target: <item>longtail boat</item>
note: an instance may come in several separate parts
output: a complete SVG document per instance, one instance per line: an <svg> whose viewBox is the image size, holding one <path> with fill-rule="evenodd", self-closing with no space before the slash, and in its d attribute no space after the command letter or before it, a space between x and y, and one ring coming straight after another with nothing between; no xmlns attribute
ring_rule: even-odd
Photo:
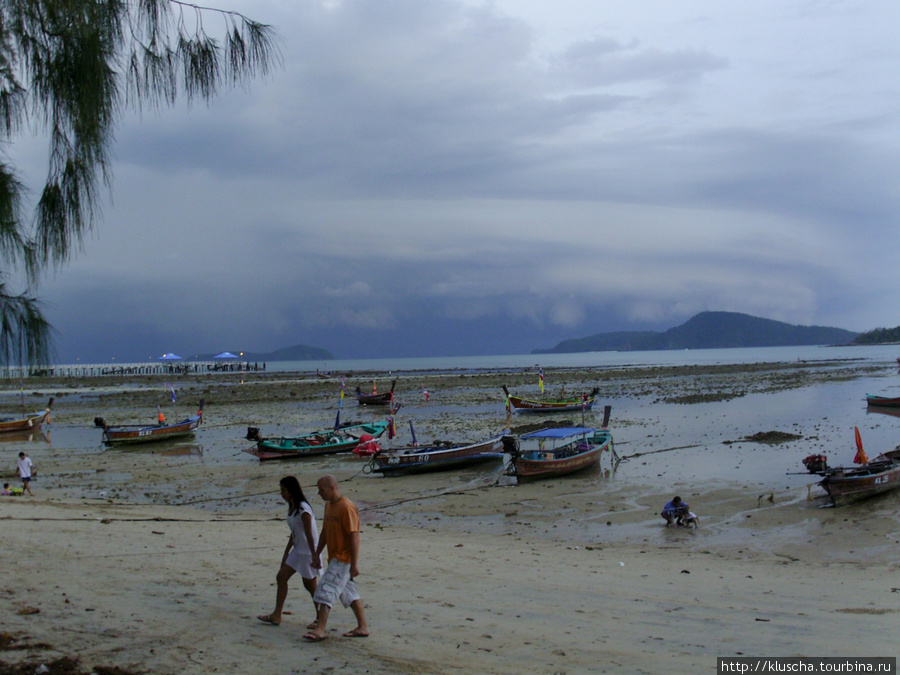
<svg viewBox="0 0 900 675"><path fill-rule="evenodd" d="M0 419L0 433L25 432L38 429L48 420L50 412L54 399L50 398L47 406L44 410L36 412L28 413L23 412L22 416L6 416Z"/></svg>
<svg viewBox="0 0 900 675"><path fill-rule="evenodd" d="M385 420L364 424L349 424L330 429L292 437L282 437L260 438L255 427L248 428L248 439L257 441L256 445L243 451L255 456L262 461L302 458L351 451L362 441L367 441L381 437L388 427L389 422Z"/></svg>
<svg viewBox="0 0 900 675"><path fill-rule="evenodd" d="M834 506L838 506L900 488L900 448L884 453L858 466L846 467L824 467L819 473L822 477L819 485L824 489Z"/></svg>
<svg viewBox="0 0 900 675"><path fill-rule="evenodd" d="M818 484L825 492L830 499L833 506L838 506L900 488L900 447L881 454L870 461L866 455L858 427L855 431L857 452L853 462L859 466L843 467L828 467L825 455L810 455L802 461L809 472L818 474L822 477Z"/></svg>
<svg viewBox="0 0 900 675"><path fill-rule="evenodd" d="M393 380L389 391L380 394L376 393L366 394L362 393L358 386L356 396L357 400L360 405L390 405L393 399L393 394L396 383L396 380Z"/></svg>
<svg viewBox="0 0 900 675"><path fill-rule="evenodd" d="M868 406L881 407L900 407L900 397L894 398L868 394L866 394L867 404Z"/></svg>
<svg viewBox="0 0 900 675"><path fill-rule="evenodd" d="M517 412L534 413L561 412L569 412L592 409L599 388L593 388L591 392L583 394L579 397L552 399L533 400L511 395L506 386L502 386L509 409Z"/></svg>
<svg viewBox="0 0 900 675"><path fill-rule="evenodd" d="M204 403L202 399L197 413L179 422L169 424L165 423L153 425L109 425L100 417L94 419L95 425L103 429L102 441L107 445L134 444L161 441L178 438L194 434L202 421L203 407Z"/></svg>
<svg viewBox="0 0 900 675"><path fill-rule="evenodd" d="M611 408L605 407L603 428L599 429L584 427L551 427L528 433L517 438L509 436L503 438L504 449L511 455L509 473L516 476L518 482L523 482L566 475L598 465L603 451L611 451L613 442L611 434L606 428Z"/></svg>
<svg viewBox="0 0 900 675"><path fill-rule="evenodd" d="M492 461L502 461L503 457L501 442L503 435L467 445L460 445L449 443L437 443L420 447L414 446L393 450L381 451L372 457L372 470L388 476L449 470Z"/></svg>

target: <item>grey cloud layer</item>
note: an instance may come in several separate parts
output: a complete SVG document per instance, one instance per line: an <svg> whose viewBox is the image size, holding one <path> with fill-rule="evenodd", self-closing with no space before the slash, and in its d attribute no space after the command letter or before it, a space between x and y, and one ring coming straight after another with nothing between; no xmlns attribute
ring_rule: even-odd
<svg viewBox="0 0 900 675"><path fill-rule="evenodd" d="M890 321L891 308L862 301L865 286L842 251L869 257L877 265L897 264L894 250L869 251L864 238L888 235L897 219L894 91L884 100L867 99L851 111L798 112L800 119L767 118L754 125L741 98L727 99L755 64L739 39L732 54L718 39L698 40L696 21L680 42L678 16L666 41L640 35L640 21L615 35L589 31L551 49L539 41L539 27L492 8L448 1L252 4L246 12L278 25L285 41L285 70L246 93L232 92L207 107L129 120L120 133L114 204L82 256L47 286L53 319L70 339L99 332L98 322L84 322L84 303L101 294L116 313L131 316L150 349L155 339L184 340L198 350L232 348L237 340L257 350L316 340L365 349L366 340L398 353L447 347L406 327L424 322L460 336L449 343L462 349L472 326L513 321L539 347L548 340L628 327L667 327L703 309L743 311L798 323L828 324L861 330ZM830 70L840 73L841 64L828 62L818 76L794 79L798 96L829 101ZM705 21L707 31L731 24L725 10ZM745 88L766 90L769 73L763 68Z"/></svg>

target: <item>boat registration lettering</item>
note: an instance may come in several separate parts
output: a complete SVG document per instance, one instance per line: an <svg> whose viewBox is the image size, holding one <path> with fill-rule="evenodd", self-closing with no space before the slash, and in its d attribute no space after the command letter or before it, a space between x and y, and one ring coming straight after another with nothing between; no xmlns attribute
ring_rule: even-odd
<svg viewBox="0 0 900 675"><path fill-rule="evenodd" d="M882 476L884 477L879 477L874 480L876 481L874 481L876 485L885 483L889 482L889 476Z"/></svg>
<svg viewBox="0 0 900 675"><path fill-rule="evenodd" d="M390 465L394 465L399 463L399 457L395 456L388 458L388 464Z"/></svg>
<svg viewBox="0 0 900 675"><path fill-rule="evenodd" d="M138 436L142 437L143 436L150 435L152 431L148 430L139 430L138 435Z"/></svg>

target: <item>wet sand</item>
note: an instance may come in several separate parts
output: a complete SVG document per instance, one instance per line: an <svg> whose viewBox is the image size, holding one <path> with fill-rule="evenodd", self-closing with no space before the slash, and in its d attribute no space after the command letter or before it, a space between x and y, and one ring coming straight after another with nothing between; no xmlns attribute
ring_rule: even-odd
<svg viewBox="0 0 900 675"><path fill-rule="evenodd" d="M286 374L235 374L177 380L177 412L186 415L205 398L205 423L193 441L121 450L104 450L93 417L124 423L153 420L157 403L173 416L161 379L29 382L28 408L56 395L48 437L2 443L11 470L18 450L26 450L38 469L34 498L4 498L0 621L14 648L0 652L0 662L21 663L78 655L85 666L112 665L143 672L557 672L617 672L712 671L717 655L891 656L900 607L897 572L900 555L900 493L839 509L821 508L812 476L800 475L802 456L825 449L841 460L852 445L852 424L863 424L870 455L896 437L896 419L866 416L856 389L892 385L896 367L825 360L809 364L545 371L549 394L602 388L598 401L611 403L618 464L607 456L597 471L519 486L498 466L397 478L365 474L362 461L348 455L263 464L243 451L248 424L268 435L300 433L333 424L340 382ZM272 609L275 574L287 533L276 481L288 472L299 476L319 517L323 508L312 486L319 475L332 472L360 509L363 524L360 586L373 632L365 641L339 637L354 622L348 609L333 610L329 641L307 645L301 638L313 608L299 583L292 584L283 626L268 628L253 618ZM419 440L484 438L507 425L500 385L527 397L537 392L533 373L422 373L398 376L398 445L408 442L411 418ZM699 530L664 528L658 510L677 491L701 517ZM390 387L388 374L357 374L346 379L350 390ZM345 399L340 420L371 419L378 414ZM742 440L771 430L792 434L794 440L772 445ZM0 397L4 410L15 411L18 390ZM519 415L509 420L513 427L540 420Z"/></svg>

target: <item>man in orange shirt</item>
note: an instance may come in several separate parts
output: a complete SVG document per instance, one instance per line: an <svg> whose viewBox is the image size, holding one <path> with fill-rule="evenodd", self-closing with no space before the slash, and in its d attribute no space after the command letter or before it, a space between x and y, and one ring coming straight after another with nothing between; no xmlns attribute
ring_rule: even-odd
<svg viewBox="0 0 900 675"><path fill-rule="evenodd" d="M369 633L362 602L353 579L359 575L358 563L359 549L359 520L357 507L340 492L336 479L331 475L325 475L317 481L318 494L325 502L325 507L322 530L312 563L312 567L321 568L320 554L327 545L328 555L328 565L318 585L313 599L317 610L317 618L313 628L302 637L310 641L320 641L325 639L327 622L330 610L338 600L346 607L351 608L357 620L357 628L342 634L346 637L367 637Z"/></svg>

